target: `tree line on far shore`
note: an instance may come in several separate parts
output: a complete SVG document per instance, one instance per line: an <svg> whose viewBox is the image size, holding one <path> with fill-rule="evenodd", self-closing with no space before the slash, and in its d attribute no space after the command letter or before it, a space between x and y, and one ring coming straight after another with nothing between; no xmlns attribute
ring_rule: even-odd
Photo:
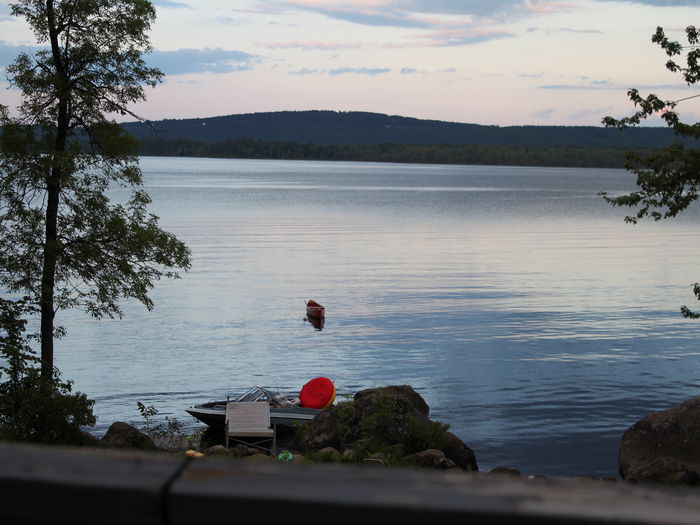
<svg viewBox="0 0 700 525"><path fill-rule="evenodd" d="M487 165L507 165L560 167L623 168L630 148L561 146L495 145L416 145L400 144L334 145L286 142L273 142L245 138L231 139L210 143L185 139L140 138L140 154L146 156L236 158L295 160L352 161L442 164ZM642 154L653 150L640 150L635 153Z"/></svg>

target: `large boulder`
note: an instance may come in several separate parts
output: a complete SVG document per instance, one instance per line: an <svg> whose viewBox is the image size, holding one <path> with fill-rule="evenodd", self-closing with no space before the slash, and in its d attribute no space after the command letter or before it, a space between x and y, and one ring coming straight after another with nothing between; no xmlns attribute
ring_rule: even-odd
<svg viewBox="0 0 700 525"><path fill-rule="evenodd" d="M478 471L478 467L474 451L455 435L449 431L445 431L443 440L442 449L446 457L454 462L460 468L467 471Z"/></svg>
<svg viewBox="0 0 700 525"><path fill-rule="evenodd" d="M298 437L298 448L309 451L332 447L339 451L351 449L369 454L380 451L393 456L400 449L402 455L409 455L429 449L440 449L447 458L464 470L478 470L474 452L455 436L446 430L446 425L429 420L429 408L421 396L410 386L402 385L364 390L355 395L353 401L341 402L320 413Z"/></svg>
<svg viewBox="0 0 700 525"><path fill-rule="evenodd" d="M100 441L101 445L113 448L132 448L146 450L156 450L157 448L152 439L147 435L125 422L115 422L109 428L105 435Z"/></svg>
<svg viewBox="0 0 700 525"><path fill-rule="evenodd" d="M648 415L628 429L623 436L619 451L619 472L625 480L633 482L649 481L667 483L697 484L700 479L700 396L665 410Z"/></svg>

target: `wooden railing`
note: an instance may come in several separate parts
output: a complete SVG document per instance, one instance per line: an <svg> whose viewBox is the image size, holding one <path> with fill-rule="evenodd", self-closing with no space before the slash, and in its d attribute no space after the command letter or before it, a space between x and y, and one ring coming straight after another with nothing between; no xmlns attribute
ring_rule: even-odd
<svg viewBox="0 0 700 525"><path fill-rule="evenodd" d="M0 443L0 525L67 525L88 524L111 525L190 525L258 520L262 523L286 520L334 524L351 522L364 525L364 520L390 519L401 524L459 522L463 524L484 523L588 523L671 524L700 523L700 491L690 489L636 486L621 482L566 479L528 479L519 477L376 467L351 467L340 465L315 465L212 458L190 459L177 455L94 449L46 447Z"/></svg>

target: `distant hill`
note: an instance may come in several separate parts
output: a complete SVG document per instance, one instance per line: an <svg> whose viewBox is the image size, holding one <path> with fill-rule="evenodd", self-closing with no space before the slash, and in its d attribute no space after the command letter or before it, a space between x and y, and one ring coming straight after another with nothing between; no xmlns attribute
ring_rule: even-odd
<svg viewBox="0 0 700 525"><path fill-rule="evenodd" d="M167 141L178 139L210 143L243 138L271 142L330 145L366 145L389 144L435 145L534 146L538 147L567 146L590 148L657 148L667 146L674 138L673 132L667 128L635 128L620 130L589 126L493 126L420 119L364 112L305 111L274 112L243 114L204 118L153 121L151 124L157 133L147 124L135 122L122 124L128 132L139 139L159 138Z"/></svg>

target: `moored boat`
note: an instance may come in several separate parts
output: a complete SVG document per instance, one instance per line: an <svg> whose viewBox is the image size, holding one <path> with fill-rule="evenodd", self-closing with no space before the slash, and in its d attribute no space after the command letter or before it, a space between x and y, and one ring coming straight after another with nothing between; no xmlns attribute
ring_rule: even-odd
<svg viewBox="0 0 700 525"><path fill-rule="evenodd" d="M266 402L270 404L270 418L271 424L291 427L296 423L310 422L323 409L306 406L301 406L301 400L297 399L293 401L289 400L286 395L256 386L251 388L242 395L229 400L239 402ZM210 426L223 427L225 423L227 400L212 401L195 405L185 409L188 413L200 421ZM322 406L326 408L335 400L335 389L328 393L327 403ZM317 378L304 385L302 393L306 392L322 378ZM314 402L308 404L315 406ZM309 394L305 394L305 400Z"/></svg>
<svg viewBox="0 0 700 525"><path fill-rule="evenodd" d="M295 423L309 422L322 410L302 407L273 407L270 408L270 420L272 424L292 427ZM212 427L223 427L225 423L226 406L227 400L215 401L195 405L185 410L191 415L200 421Z"/></svg>
<svg viewBox="0 0 700 525"><path fill-rule="evenodd" d="M306 311L307 317L312 318L320 319L325 317L325 307L313 300L309 300L306 304Z"/></svg>

